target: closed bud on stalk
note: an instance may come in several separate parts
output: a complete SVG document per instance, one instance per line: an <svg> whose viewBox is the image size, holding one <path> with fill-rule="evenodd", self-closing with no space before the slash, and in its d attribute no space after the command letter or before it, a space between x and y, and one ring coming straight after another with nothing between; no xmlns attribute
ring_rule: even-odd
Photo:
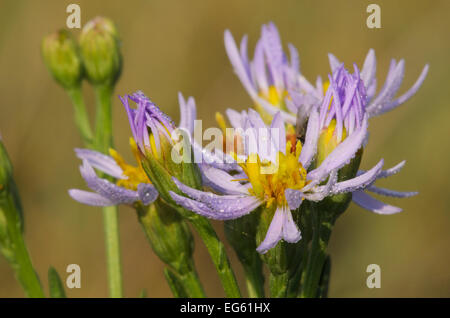
<svg viewBox="0 0 450 318"><path fill-rule="evenodd" d="M79 52L79 48L71 33L65 30L61 30L45 37L42 42L41 49L44 61L48 69L55 80L66 89L70 89L74 87L79 86L83 76L83 66Z"/></svg>
<svg viewBox="0 0 450 318"><path fill-rule="evenodd" d="M117 30L114 24L111 20L101 17L97 17L87 23L82 30L79 40L83 62L85 69L87 78L93 85L108 85L113 86L121 74L122 64L122 58L120 50L120 44Z"/></svg>
<svg viewBox="0 0 450 318"><path fill-rule="evenodd" d="M181 275L191 272L194 268L192 257L194 246L194 241L190 230L187 224L178 213L160 200L156 200L155 203L148 206L138 205L137 210L139 220L154 251L163 262L168 265Z"/></svg>

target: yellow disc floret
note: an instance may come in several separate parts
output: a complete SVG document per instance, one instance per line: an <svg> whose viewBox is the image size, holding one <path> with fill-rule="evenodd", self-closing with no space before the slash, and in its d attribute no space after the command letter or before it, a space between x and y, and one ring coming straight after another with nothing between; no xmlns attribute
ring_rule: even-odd
<svg viewBox="0 0 450 318"><path fill-rule="evenodd" d="M270 85L267 92L259 92L259 96L264 99L272 105L280 109L281 110L286 111L285 98L290 98L287 90L283 90L280 94L277 89L274 85ZM272 115L271 115L257 102L254 106L255 110L260 114L265 123L270 123L272 119Z"/></svg>
<svg viewBox="0 0 450 318"><path fill-rule="evenodd" d="M328 127L324 128L321 133L318 141L317 156L317 165L320 165L323 161L337 146L341 142L347 137L347 133L345 128L343 128L342 139L341 141L338 141L336 135L337 134L336 129L336 120L332 119Z"/></svg>
<svg viewBox="0 0 450 318"><path fill-rule="evenodd" d="M137 190L138 185L141 183L151 183L142 167L139 156L139 151L137 147L136 143L133 138L130 138L130 146L134 156L138 164L137 167L126 163L125 161L115 149L109 149L110 156L113 158L123 171L123 175L127 177L127 179L121 179L117 181L117 185L131 190Z"/></svg>
<svg viewBox="0 0 450 318"><path fill-rule="evenodd" d="M240 164L244 171L248 177L248 181L251 183L252 187L249 191L249 193L260 198L265 201L268 207L275 203L278 206L284 206L287 204L284 193L286 189L302 189L306 183L306 171L298 160L302 146L299 140L294 148L289 140L286 144L286 154L279 152L277 156L277 162L275 163L264 160L262 162L257 154L250 154L245 162Z"/></svg>

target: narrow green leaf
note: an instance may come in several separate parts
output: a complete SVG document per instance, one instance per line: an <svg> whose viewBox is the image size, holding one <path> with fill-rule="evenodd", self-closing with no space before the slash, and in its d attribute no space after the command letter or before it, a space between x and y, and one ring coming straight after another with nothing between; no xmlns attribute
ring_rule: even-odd
<svg viewBox="0 0 450 318"><path fill-rule="evenodd" d="M53 298L66 298L66 296L63 284L60 277L58 273L54 267L50 267L48 271L48 277L49 285L50 297Z"/></svg>

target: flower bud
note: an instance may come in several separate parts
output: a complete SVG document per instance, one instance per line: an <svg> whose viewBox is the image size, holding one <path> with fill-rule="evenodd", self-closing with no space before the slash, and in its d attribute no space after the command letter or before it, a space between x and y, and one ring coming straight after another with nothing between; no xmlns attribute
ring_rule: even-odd
<svg viewBox="0 0 450 318"><path fill-rule="evenodd" d="M79 48L71 33L65 30L61 30L57 32L49 35L43 39L41 48L44 61L51 74L56 81L66 89L72 88L79 85L83 76L83 66L79 52Z"/></svg>
<svg viewBox="0 0 450 318"><path fill-rule="evenodd" d="M122 65L122 58L120 50L120 46L117 29L111 20L101 17L96 17L85 25L81 33L79 40L81 50L81 54L83 61L87 78L92 84L99 85L114 85L121 73Z"/></svg>
<svg viewBox="0 0 450 318"><path fill-rule="evenodd" d="M183 220L179 214L167 205L159 200L153 204L146 206L141 205L137 207L138 216L139 220L154 251L163 262L173 268L179 274L183 275L193 270L193 262L192 258L194 247L194 242L193 237L187 223Z"/></svg>

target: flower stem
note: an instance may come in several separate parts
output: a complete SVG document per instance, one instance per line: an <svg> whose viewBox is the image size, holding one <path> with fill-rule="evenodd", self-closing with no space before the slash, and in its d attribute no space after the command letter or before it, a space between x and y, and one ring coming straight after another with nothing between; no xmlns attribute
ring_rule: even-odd
<svg viewBox="0 0 450 318"><path fill-rule="evenodd" d="M188 297L195 298L203 298L205 297L205 293L201 284L199 278L195 269L192 269L194 270L188 272L183 275L180 275L179 278L180 281L187 293Z"/></svg>
<svg viewBox="0 0 450 318"><path fill-rule="evenodd" d="M110 298L120 298L123 296L122 291L122 277L120 255L120 243L119 239L118 216L117 206L112 206L108 207L104 207L103 210L104 227L106 251L108 273L109 289Z"/></svg>
<svg viewBox="0 0 450 318"><path fill-rule="evenodd" d="M206 218L196 215L191 215L189 218L192 224L199 234L205 245L210 255L218 273L220 279L226 295L226 297L235 298L242 297L234 274L225 251L225 248L223 244L219 239L211 224Z"/></svg>
<svg viewBox="0 0 450 318"><path fill-rule="evenodd" d="M103 153L107 153L113 142L112 137L112 100L111 102L112 88L108 85L98 85L94 87L96 98L96 125L94 145L96 150Z"/></svg>
<svg viewBox="0 0 450 318"><path fill-rule="evenodd" d="M285 271L287 272L281 273L276 275L272 273L270 273L269 282L270 296L274 298L285 298L287 294L289 282L289 272Z"/></svg>
<svg viewBox="0 0 450 318"><path fill-rule="evenodd" d="M85 146L91 148L93 140L93 135L89 121L88 115L86 109L81 90L81 86L76 86L70 89L67 89L67 92L72 103L74 108L75 123L81 135L81 137Z"/></svg>
<svg viewBox="0 0 450 318"><path fill-rule="evenodd" d="M312 221L313 234L311 246L305 271L304 272L304 279L300 296L304 298L312 298L318 296L319 285L324 266L327 259L327 254L326 252L328 243L331 233L332 227L334 223L334 218L329 217L325 211L318 211L313 208L311 215Z"/></svg>
<svg viewBox="0 0 450 318"><path fill-rule="evenodd" d="M320 280L318 293L316 297L323 298L327 298L328 296L329 282L330 278L331 266L331 259L329 255L328 255L324 264Z"/></svg>
<svg viewBox="0 0 450 318"><path fill-rule="evenodd" d="M253 263L249 265L243 264L245 274L246 284L249 298L260 298L264 297L264 277L262 271L262 263L258 256L258 258L255 258Z"/></svg>
<svg viewBox="0 0 450 318"><path fill-rule="evenodd" d="M121 255L120 246L118 222L118 211L117 206L103 207L104 228L106 251L108 275L110 297L115 298L123 297L122 284ZM112 144L112 106L111 97L113 89L108 85L99 85L94 87L96 98L96 127L94 145L95 149L103 153L107 153Z"/></svg>

